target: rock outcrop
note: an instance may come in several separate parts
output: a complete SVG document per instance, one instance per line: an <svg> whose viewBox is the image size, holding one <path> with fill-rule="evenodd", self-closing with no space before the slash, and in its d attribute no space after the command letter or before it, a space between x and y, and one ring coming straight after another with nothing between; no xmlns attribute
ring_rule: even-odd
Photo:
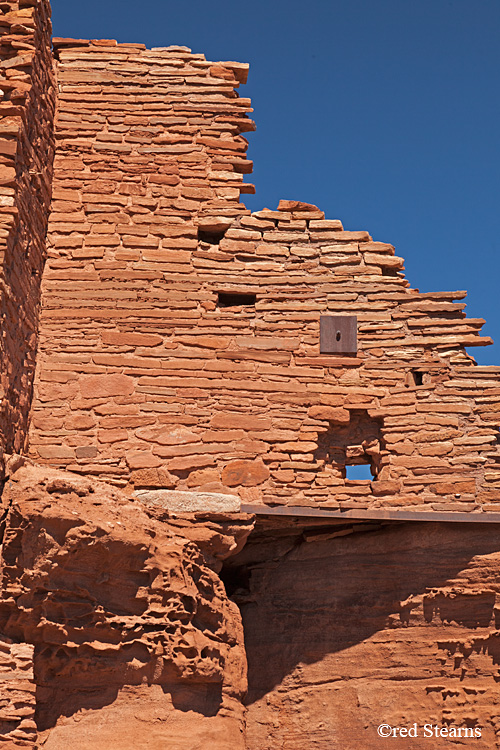
<svg viewBox="0 0 500 750"><path fill-rule="evenodd" d="M236 92L247 76L248 64L210 61L182 46L155 48L110 40L56 39L51 51L49 0L4 0L0 10L0 748L34 750L408 750L408 736L378 737L377 725L420 730L411 740L413 750L469 744L482 750L499 749L500 577L500 477L500 367L477 367L466 348L491 343L479 334L484 320L465 317L462 291L425 293L411 288L393 246L344 227L313 205L293 200L252 214L240 201L251 166L243 133L253 130L250 101ZM370 480L351 480L349 469L364 464L372 474ZM424 725L439 728L440 735L424 736Z"/></svg>
<svg viewBox="0 0 500 750"><path fill-rule="evenodd" d="M428 748L474 747L486 750L500 747L499 696L498 692L500 645L500 547L497 525L438 523L384 524L350 524L346 521L321 526L311 518L307 523L260 521L243 551L229 562L226 574L229 588L242 611L249 670L247 750L310 750L355 750L369 748L376 750L424 750ZM379 738L376 728L382 724L408 729L417 723L418 737ZM444 728L442 736L424 736L425 724ZM451 727L462 728L462 737L451 735ZM466 728L480 732L480 738L465 734Z"/></svg>
<svg viewBox="0 0 500 750"><path fill-rule="evenodd" d="M170 519L165 511L150 508L104 484L48 468L25 464L9 478L3 496L3 524L0 566L0 683L8 688L0 697L0 738L20 747L35 747L35 738L46 748L141 748L181 750L212 746L223 749L244 748L242 697L246 690L246 661L239 608L226 597L225 589L214 568L241 548L252 526L248 516L197 518L187 516Z"/></svg>

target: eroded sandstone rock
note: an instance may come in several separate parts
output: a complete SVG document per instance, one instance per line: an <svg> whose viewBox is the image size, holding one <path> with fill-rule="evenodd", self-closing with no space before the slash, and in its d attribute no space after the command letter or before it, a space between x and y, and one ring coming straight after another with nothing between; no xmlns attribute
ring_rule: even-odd
<svg viewBox="0 0 500 750"><path fill-rule="evenodd" d="M500 733L499 660L500 544L497 525L487 524L413 523L403 524L325 522L322 527L314 518L300 524L261 518L244 550L228 563L230 591L242 610L249 671L249 688L247 696L247 750L310 750L426 750L473 747L482 750L498 747ZM474 738L424 737L424 724L441 727L478 727L482 736ZM395 727L419 726L418 737L379 738L376 727L383 722Z"/></svg>
<svg viewBox="0 0 500 750"><path fill-rule="evenodd" d="M4 525L0 564L0 652L15 660L21 651L26 663L24 675L11 688L24 694L22 713L16 718L0 701L0 721L17 721L12 738L25 734L30 742L34 736L34 695L36 699L36 726L46 748L146 748L199 748L202 737L213 737L214 748L244 748L242 698L246 689L246 666L239 608L227 598L224 586L214 569L221 559L240 549L251 528L250 517L240 514L200 519L188 514L171 524L165 509L151 509L116 489L79 476L26 463L9 477L2 499ZM0 724L0 737L9 735L9 725Z"/></svg>

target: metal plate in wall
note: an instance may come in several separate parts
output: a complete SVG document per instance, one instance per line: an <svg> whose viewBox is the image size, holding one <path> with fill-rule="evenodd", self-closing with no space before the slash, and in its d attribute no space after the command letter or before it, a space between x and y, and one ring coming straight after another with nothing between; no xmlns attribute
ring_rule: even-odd
<svg viewBox="0 0 500 750"><path fill-rule="evenodd" d="M353 354L357 353L357 316L334 316L322 315L320 318L320 352L325 354L329 353L336 354Z"/></svg>

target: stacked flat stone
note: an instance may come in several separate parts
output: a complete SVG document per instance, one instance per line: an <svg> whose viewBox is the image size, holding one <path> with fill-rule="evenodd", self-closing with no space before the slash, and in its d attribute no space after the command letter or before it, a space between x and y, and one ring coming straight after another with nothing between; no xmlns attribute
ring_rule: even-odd
<svg viewBox="0 0 500 750"><path fill-rule="evenodd" d="M328 220L314 205L282 200L277 211L265 209L252 214L239 203L243 173L251 170L241 132L252 129L248 100L237 97L234 89L246 79L246 66L234 63L212 63L182 47L147 50L141 45L119 45L112 41L56 40L59 99L53 201L49 229L50 257L43 280L43 302L37 382L30 441L32 458L74 471L98 476L122 486L239 493L244 502L349 508L397 506L418 509L479 511L496 509L500 477L497 437L500 420L499 368L477 367L465 347L491 343L478 335L484 320L464 317L464 292L422 293L410 288L392 245L373 241L366 231L345 231L339 220ZM319 354L319 327L321 314L358 316L358 355ZM366 456L375 468L373 481L349 481L344 475L349 456ZM218 305L220 293L256 295L235 308Z"/></svg>
<svg viewBox="0 0 500 750"><path fill-rule="evenodd" d="M36 695L36 689L33 671L33 662L34 646L27 643L17 643L0 635L0 746L7 748L22 748L34 750L36 748L37 728L35 721Z"/></svg>
<svg viewBox="0 0 500 750"><path fill-rule="evenodd" d="M34 369L41 279L45 257L45 242L51 190L53 149L53 119L55 104L53 65L50 41L50 7L46 0L1 2L0 32L0 315L2 334L0 338L0 457L3 450L10 452L25 448Z"/></svg>
<svg viewBox="0 0 500 750"><path fill-rule="evenodd" d="M234 91L246 77L247 65L210 62L182 47L155 49L110 41L56 40L58 90L57 153L45 270L35 398L31 415L31 453L43 467L15 454L2 463L2 450L25 452L52 174L54 93L48 4L43 0L0 2L1 131L0 136L0 298L2 321L0 344L0 488L4 484L0 514L0 746L5 748L140 747L290 748L372 746L378 721L399 727L427 721L447 727L481 728L484 748L498 741L498 534L495 526L500 486L498 435L500 420L499 367L477 367L465 348L491 343L478 335L484 321L464 317L463 292L423 294L410 288L392 245L373 241L366 232L348 232L314 206L290 200L251 215L238 201L250 169L243 132L253 129L248 102ZM321 508L393 508L436 511L424 517L443 521L438 511L471 511L469 523L394 523L385 520L320 519ZM358 349L350 356L320 352L320 315L357 316ZM255 518L237 513L241 500L280 506L284 519L265 508L244 548ZM370 462L374 480L349 481L345 465ZM96 477L126 488L126 493L97 481Z"/></svg>

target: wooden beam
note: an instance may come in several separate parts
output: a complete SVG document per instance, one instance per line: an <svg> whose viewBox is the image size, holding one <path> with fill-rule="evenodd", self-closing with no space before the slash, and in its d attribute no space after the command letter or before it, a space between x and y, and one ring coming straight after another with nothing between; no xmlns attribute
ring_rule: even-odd
<svg viewBox="0 0 500 750"><path fill-rule="evenodd" d="M337 510L325 508L317 508L302 506L264 506L249 504L242 504L241 512L249 513L259 516L266 516L271 517L275 516L305 518L317 518L353 520L439 522L466 523L493 523L500 524L500 513L484 512L462 512L412 511L392 509L352 510Z"/></svg>

